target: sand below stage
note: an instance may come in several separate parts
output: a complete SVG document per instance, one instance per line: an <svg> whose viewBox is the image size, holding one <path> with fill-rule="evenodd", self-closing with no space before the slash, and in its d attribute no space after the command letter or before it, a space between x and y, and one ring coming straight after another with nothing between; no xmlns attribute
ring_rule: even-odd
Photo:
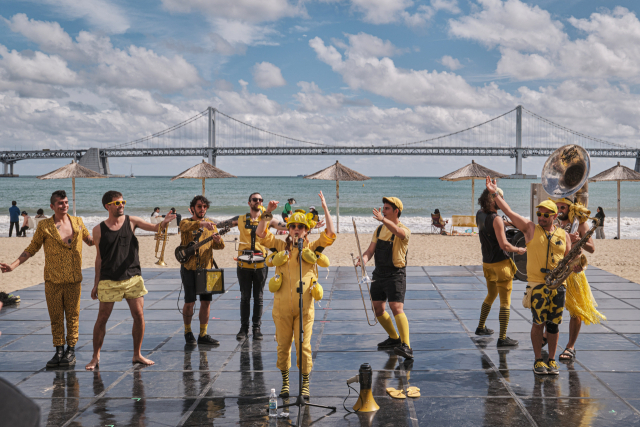
<svg viewBox="0 0 640 427"><path fill-rule="evenodd" d="M408 260L409 265L481 265L480 243L477 236L457 236L423 235L416 234L411 237ZM640 284L640 240L596 240L596 256L588 255L590 264ZM38 284L43 282L44 255L42 250L13 272L0 275L0 291L10 292ZM324 253L329 257L333 266L352 266L351 253L357 253L354 234L340 234L334 245L326 249ZM29 244L32 236L25 238L0 238L0 262L12 263ZM156 268L155 243L152 236L138 236L140 244L140 259L142 268ZM233 236L225 236L226 248L221 251L215 251L215 257L219 266L229 268L236 267L233 258L236 254L234 250ZM174 249L180 242L179 235L171 235L168 242L165 257L167 267L178 268L179 264L173 256ZM95 249L84 245L83 254L83 268L93 267L95 259ZM371 238L371 233L360 237L363 251L367 248ZM310 240L315 240L319 235L313 234Z"/></svg>

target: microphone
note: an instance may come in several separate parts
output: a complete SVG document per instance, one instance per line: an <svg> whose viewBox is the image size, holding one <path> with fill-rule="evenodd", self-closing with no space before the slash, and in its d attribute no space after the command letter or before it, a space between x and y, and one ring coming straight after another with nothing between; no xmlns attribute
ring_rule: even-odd
<svg viewBox="0 0 640 427"><path fill-rule="evenodd" d="M297 244L299 252L300 251L302 251L303 247L303 240L302 238L298 238Z"/></svg>

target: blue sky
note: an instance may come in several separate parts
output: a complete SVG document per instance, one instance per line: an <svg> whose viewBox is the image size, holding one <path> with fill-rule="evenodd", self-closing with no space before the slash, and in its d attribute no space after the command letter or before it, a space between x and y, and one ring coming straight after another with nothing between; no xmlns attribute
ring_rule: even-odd
<svg viewBox="0 0 640 427"><path fill-rule="evenodd" d="M512 109L518 104L567 127L603 139L637 147L640 96L636 87L640 78L640 23L635 2L628 1L372 0L272 1L246 0L144 0L133 2L101 0L4 1L0 13L0 149L19 147L27 149L110 146L159 131L212 106L242 120L282 134L314 141L363 143L375 135L392 135L399 143L419 140L460 130ZM369 175L439 176L465 164L470 158L401 157L395 158L348 157L339 160ZM220 158L217 166L238 175L292 175L312 172L334 162L334 158L258 158ZM201 160L194 158L158 158L154 159L110 159L113 173L126 173L133 163L136 174L176 174ZM41 174L67 161L19 161L16 173ZM514 170L512 158L481 158L475 160L507 174ZM544 159L525 159L524 172L538 174ZM599 172L615 162L611 159L593 159L593 172Z"/></svg>

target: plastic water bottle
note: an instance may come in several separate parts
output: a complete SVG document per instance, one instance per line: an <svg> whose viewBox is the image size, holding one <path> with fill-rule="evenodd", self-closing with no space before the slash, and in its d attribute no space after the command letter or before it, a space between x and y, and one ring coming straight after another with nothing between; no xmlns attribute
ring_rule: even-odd
<svg viewBox="0 0 640 427"><path fill-rule="evenodd" d="M272 417L277 417L277 397L275 389L271 389L271 392L269 400L269 416Z"/></svg>

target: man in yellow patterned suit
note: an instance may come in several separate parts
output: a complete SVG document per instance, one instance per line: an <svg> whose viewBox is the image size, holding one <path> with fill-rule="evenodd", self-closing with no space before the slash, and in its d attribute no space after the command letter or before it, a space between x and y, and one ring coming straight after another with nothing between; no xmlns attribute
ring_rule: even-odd
<svg viewBox="0 0 640 427"><path fill-rule="evenodd" d="M180 224L181 240L181 245L187 245L194 240L194 234L203 229L199 240L204 240L212 236L212 240L199 248L197 253L181 266L180 273L184 291L184 304L182 313L184 322L186 344L192 344L219 345L218 341L212 338L207 332L212 294L200 294L200 306L199 311L200 329L197 342L192 332L191 325L196 298L196 271L198 267L206 269L212 268L213 250L220 250L225 248L224 242L218 234L218 230L215 223L205 217L210 204L209 200L203 196L195 196L190 203L191 218L183 219Z"/></svg>
<svg viewBox="0 0 640 427"><path fill-rule="evenodd" d="M46 299L51 323L51 329L56 352L53 358L47 362L47 367L71 366L76 364L75 348L78 338L79 317L82 274L82 241L91 247L95 244L81 218L68 215L69 203L64 189L51 193L50 206L54 213L52 217L43 220L39 223L31 243L18 259L10 265L0 263L0 267L3 273L10 272L33 256L44 246L45 262L44 274ZM64 350L65 340L65 316L67 333L66 342L68 349Z"/></svg>

